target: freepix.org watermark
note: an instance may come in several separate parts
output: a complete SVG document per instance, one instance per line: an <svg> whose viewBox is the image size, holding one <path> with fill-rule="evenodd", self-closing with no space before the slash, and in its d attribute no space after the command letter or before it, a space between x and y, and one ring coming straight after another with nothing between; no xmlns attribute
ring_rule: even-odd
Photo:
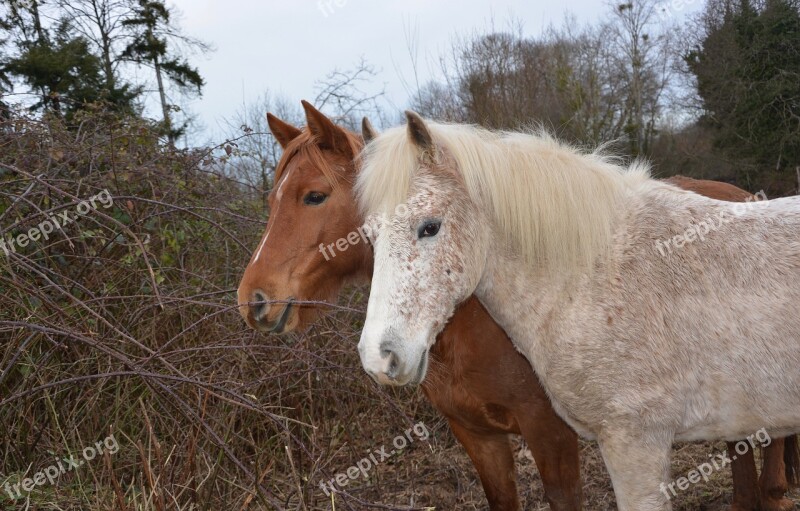
<svg viewBox="0 0 800 511"><path fill-rule="evenodd" d="M685 477L680 477L668 484L662 482L660 485L660 491L669 499L677 495L677 491L684 491L689 488L691 484L696 484L702 480L707 483L710 476L715 472L723 469L734 461L740 456L744 455L757 446L766 447L770 445L772 441L766 429L762 428L753 434L749 435L746 439L738 442L735 446L736 455L729 457L728 452L724 451L716 454L709 454L710 461L701 464L687 473Z"/></svg>
<svg viewBox="0 0 800 511"><path fill-rule="evenodd" d="M4 488L5 492L14 500L22 498L24 493L29 493L38 486L42 486L47 482L52 486L64 474L82 466L88 461L93 461L98 455L102 455L106 451L110 454L114 454L118 452L119 446L117 441L113 434L103 440L96 442L95 445L84 448L81 453L83 459L76 459L74 455L65 458L57 459L55 463L37 472L31 477L26 478L15 484L5 483Z"/></svg>
<svg viewBox="0 0 800 511"><path fill-rule="evenodd" d="M331 14L333 14L336 10L344 7L348 0L318 0L317 4L318 8L326 18Z"/></svg>
<svg viewBox="0 0 800 511"><path fill-rule="evenodd" d="M106 189L79 203L75 208L77 215L71 215L71 211L67 210L61 212L56 215L50 215L36 226L30 229L25 233L21 233L14 237L9 236L4 238L0 236L0 249L7 257L12 252L16 253L17 247L22 248L26 247L30 242L35 242L41 239L48 240L50 235L57 229L61 229L67 225L86 215L94 209L98 209L98 204L107 209L113 205L113 198L108 190Z"/></svg>
<svg viewBox="0 0 800 511"><path fill-rule="evenodd" d="M417 439L426 440L429 436L429 432L424 423L420 422L415 424L401 435L394 438L392 442L394 449L388 450L388 447L384 445L370 453L367 457L363 458L343 472L338 473L328 481L320 481L320 487L327 497L331 495L331 491L335 491L342 487L347 486L351 480L356 480L361 474L364 479L368 478L369 472L376 466L400 452Z"/></svg>
<svg viewBox="0 0 800 511"><path fill-rule="evenodd" d="M662 257L672 253L674 248L679 249L690 243L697 241L705 241L705 236L710 232L718 230L725 224L732 222L736 217L740 216L745 212L758 207L766 207L770 204L764 191L760 191L749 198L744 202L738 202L733 205L733 215L729 214L725 210L720 210L718 214L714 216L710 216L699 222L690 225L681 233L667 239L660 239L655 242L655 247Z"/></svg>
<svg viewBox="0 0 800 511"><path fill-rule="evenodd" d="M320 243L318 250L322 254L326 261L329 261L337 256L337 252L345 252L349 247L362 243L368 243L370 233L372 232L374 223L378 221L383 221L388 220L383 216L375 216L372 220L368 220L354 231L351 231L347 236L340 238L336 241L327 245ZM410 214L410 210L406 204L402 203L395 208L394 215L396 217L405 218Z"/></svg>

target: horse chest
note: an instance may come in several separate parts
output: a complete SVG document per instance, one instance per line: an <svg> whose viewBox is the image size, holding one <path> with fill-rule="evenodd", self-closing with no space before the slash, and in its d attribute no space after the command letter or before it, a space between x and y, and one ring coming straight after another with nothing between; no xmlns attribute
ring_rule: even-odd
<svg viewBox="0 0 800 511"><path fill-rule="evenodd" d="M519 433L519 426L514 411L518 400L508 395L504 386L488 375L472 373L467 377L455 375L452 367L442 370L438 364L432 364L432 369L423 385L423 391L434 406L450 420L455 421L470 430L481 433Z"/></svg>

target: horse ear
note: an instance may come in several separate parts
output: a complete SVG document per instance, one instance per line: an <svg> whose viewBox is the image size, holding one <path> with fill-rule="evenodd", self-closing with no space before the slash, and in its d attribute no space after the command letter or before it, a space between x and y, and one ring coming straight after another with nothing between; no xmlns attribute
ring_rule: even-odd
<svg viewBox="0 0 800 511"><path fill-rule="evenodd" d="M365 143L370 143L373 139L377 137L378 133L372 125L367 117L363 117L362 122L362 137Z"/></svg>
<svg viewBox="0 0 800 511"><path fill-rule="evenodd" d="M341 128L337 126L326 116L313 107L311 104L304 100L301 102L306 114L308 130L316 137L321 148L344 153L350 156L354 156L352 149L346 134Z"/></svg>
<svg viewBox="0 0 800 511"><path fill-rule="evenodd" d="M418 147L424 151L431 152L434 148L433 138L432 137L425 122L420 115L413 111L407 110L406 113L408 133L410 138Z"/></svg>
<svg viewBox="0 0 800 511"><path fill-rule="evenodd" d="M295 138L301 134L301 130L281 120L270 113L267 113L267 118L268 124L273 135L281 146L284 150L288 144Z"/></svg>

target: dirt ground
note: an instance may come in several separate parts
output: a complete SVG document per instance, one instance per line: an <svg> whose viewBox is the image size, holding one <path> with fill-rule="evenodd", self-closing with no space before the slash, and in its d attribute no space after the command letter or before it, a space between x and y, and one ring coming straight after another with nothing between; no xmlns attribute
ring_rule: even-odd
<svg viewBox="0 0 800 511"><path fill-rule="evenodd" d="M377 467L373 480L360 486L352 485L347 491L370 502L379 502L393 509L406 506L425 509L471 511L484 510L488 508L478 477L466 453L452 438L444 421L436 425L429 443L420 443L399 458ZM589 511L615 511L616 503L610 481L597 445L593 442L582 441L581 457L585 509ZM720 511L727 510L732 498L731 470L727 467L712 474L709 481L692 485L673 499L673 511ZM516 450L518 489L523 509L534 511L550 509L544 498L541 480L530 452L521 438L513 438ZM709 455L725 450L725 443L707 443L679 444L675 447L673 461L673 477L677 478L707 460ZM800 503L800 492L796 489L789 493L796 505ZM760 471L760 451L755 454Z"/></svg>

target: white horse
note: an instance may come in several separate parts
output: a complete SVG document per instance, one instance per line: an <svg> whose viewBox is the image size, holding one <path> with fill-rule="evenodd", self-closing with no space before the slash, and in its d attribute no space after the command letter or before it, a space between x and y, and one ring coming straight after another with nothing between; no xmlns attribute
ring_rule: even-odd
<svg viewBox="0 0 800 511"><path fill-rule="evenodd" d="M670 447L675 440L742 439L764 428L773 437L800 432L800 197L741 205L713 200L649 178L648 167L640 162L626 169L600 154L583 154L543 134L493 133L471 126L428 123L409 111L407 127L387 131L367 146L357 186L361 207L372 219L375 266L365 325L358 348L364 369L380 383L402 385L424 380L429 350L458 303L474 292L533 366L559 414L584 437L597 440L611 476L621 511L669 510Z"/></svg>

